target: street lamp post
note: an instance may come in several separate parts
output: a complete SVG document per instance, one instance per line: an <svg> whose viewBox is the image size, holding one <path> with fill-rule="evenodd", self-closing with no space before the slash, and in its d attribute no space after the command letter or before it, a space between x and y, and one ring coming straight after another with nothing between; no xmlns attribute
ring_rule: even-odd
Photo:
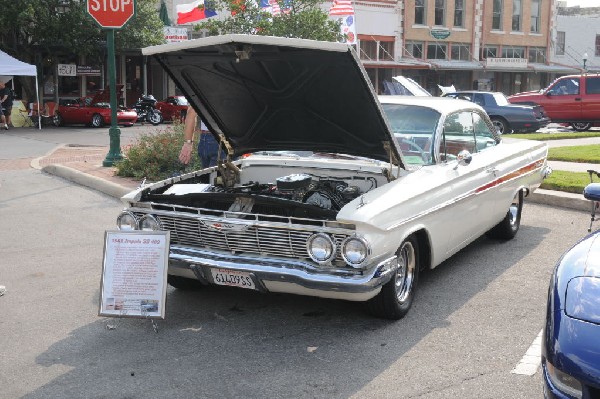
<svg viewBox="0 0 600 399"><path fill-rule="evenodd" d="M583 54L583 68L584 72L587 72L586 68L586 64L588 59L588 54L587 52Z"/></svg>

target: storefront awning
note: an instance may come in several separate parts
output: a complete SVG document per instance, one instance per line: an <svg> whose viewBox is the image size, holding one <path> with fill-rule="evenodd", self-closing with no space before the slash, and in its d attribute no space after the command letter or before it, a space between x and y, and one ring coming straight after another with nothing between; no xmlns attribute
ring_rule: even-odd
<svg viewBox="0 0 600 399"><path fill-rule="evenodd" d="M361 61L364 67L369 68L391 68L414 69L431 69L431 65L429 63L414 59L401 59L398 61L375 61L363 60Z"/></svg>
<svg viewBox="0 0 600 399"><path fill-rule="evenodd" d="M554 64L549 65L538 63L529 63L529 68L533 69L535 72L556 73L573 74L577 74L581 73L581 69L562 65Z"/></svg>
<svg viewBox="0 0 600 399"><path fill-rule="evenodd" d="M434 69L447 70L479 70L483 69L482 64L476 61L460 61L434 60L429 61Z"/></svg>

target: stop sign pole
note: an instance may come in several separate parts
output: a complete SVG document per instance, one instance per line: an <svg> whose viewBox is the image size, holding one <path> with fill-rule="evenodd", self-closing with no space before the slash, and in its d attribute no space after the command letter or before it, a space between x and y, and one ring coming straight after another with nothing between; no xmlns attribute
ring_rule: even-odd
<svg viewBox="0 0 600 399"><path fill-rule="evenodd" d="M115 48L114 41L115 31L124 27L126 23L134 17L135 13L135 0L87 0L87 13L94 19L96 23L106 31L107 37L109 87L110 91L111 126L109 130L110 144L109 151L102 165L106 167L113 166L115 162L121 160L123 157L120 146L120 136L121 132L118 126L117 115L116 74Z"/></svg>

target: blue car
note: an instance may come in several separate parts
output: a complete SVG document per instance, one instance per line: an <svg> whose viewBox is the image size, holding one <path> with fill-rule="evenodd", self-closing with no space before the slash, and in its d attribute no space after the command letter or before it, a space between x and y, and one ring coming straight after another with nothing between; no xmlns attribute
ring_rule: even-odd
<svg viewBox="0 0 600 399"><path fill-rule="evenodd" d="M542 365L544 385L544 394L546 398L600 398L600 229L584 238L563 255L556 267L551 279L548 296L546 323L544 333L542 349ZM600 184L596 183L587 186L584 192L585 198L595 201L600 201Z"/></svg>
<svg viewBox="0 0 600 399"><path fill-rule="evenodd" d="M499 92L467 91L445 93L444 96L463 99L474 102L483 107L500 134L515 133L525 133L534 132L550 123L550 119L546 116L542 107L537 105L533 105L511 104L503 93Z"/></svg>

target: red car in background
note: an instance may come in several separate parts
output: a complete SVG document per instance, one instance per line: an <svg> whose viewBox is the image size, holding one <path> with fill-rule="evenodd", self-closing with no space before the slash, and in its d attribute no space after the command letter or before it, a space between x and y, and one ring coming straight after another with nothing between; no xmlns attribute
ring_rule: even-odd
<svg viewBox="0 0 600 399"><path fill-rule="evenodd" d="M183 122L185 118L187 110L189 104L187 100L184 96L169 96L164 100L156 103L156 108L160 110L162 114L165 121L173 121L177 119Z"/></svg>
<svg viewBox="0 0 600 399"><path fill-rule="evenodd" d="M93 97L87 97L79 98L72 102L65 105L59 105L53 117L53 125L60 126L70 124L82 124L94 127L100 127L111 124L110 92L108 87L96 93ZM133 110L118 105L117 114L117 124L127 126L133 126L137 119L137 113ZM116 86L118 100L122 95L123 85Z"/></svg>

